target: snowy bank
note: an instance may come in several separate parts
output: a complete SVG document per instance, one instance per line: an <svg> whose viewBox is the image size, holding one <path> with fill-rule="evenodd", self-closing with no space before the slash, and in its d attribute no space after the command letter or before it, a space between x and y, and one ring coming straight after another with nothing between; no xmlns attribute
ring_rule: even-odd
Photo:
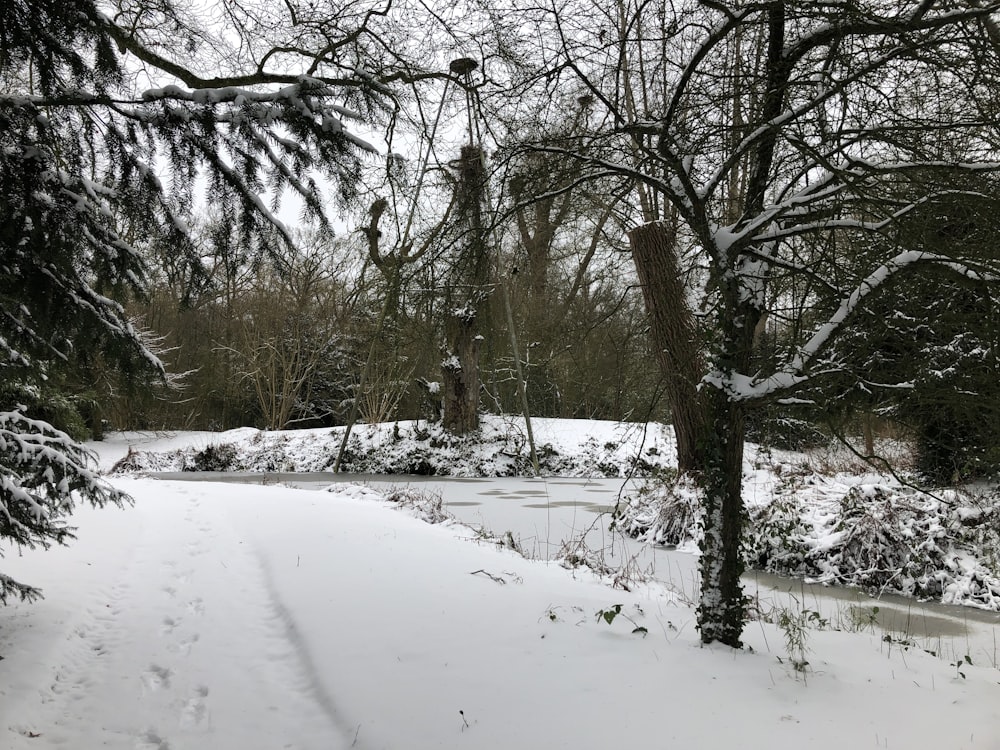
<svg viewBox="0 0 1000 750"><path fill-rule="evenodd" d="M437 424L412 421L355 426L341 465L342 472L365 474L405 474L468 477L531 476L533 471L523 418L483 415L480 431L460 438L448 434ZM330 470L334 464L343 436L342 428L270 432L242 429L213 434L200 432L194 442L164 453L134 449L114 468L117 473L144 471L185 471L310 472ZM668 426L604 421L535 418L532 422L541 474L554 476L603 477L646 476L677 465L672 431Z"/></svg>
<svg viewBox="0 0 1000 750"><path fill-rule="evenodd" d="M749 521L745 542L751 568L821 583L862 587L876 595L891 593L1000 612L1000 488L944 489L924 493L858 462L851 452L826 449L810 454L763 450L748 444L743 483ZM617 528L642 541L682 546L695 553L698 536L698 494L690 483L675 481L675 444L670 426L578 420L533 419L543 475L570 477L651 477L645 490L629 495L615 522ZM485 477L523 476L532 474L523 419L484 416L481 432L458 440L434 426L413 422L355 427L343 470L352 473ZM221 433L192 433L152 443L158 450L142 450L144 435L118 435L106 455L128 448L128 455L116 465L116 472L157 471L321 471L332 466L343 434L341 430L270 432L242 429Z"/></svg>

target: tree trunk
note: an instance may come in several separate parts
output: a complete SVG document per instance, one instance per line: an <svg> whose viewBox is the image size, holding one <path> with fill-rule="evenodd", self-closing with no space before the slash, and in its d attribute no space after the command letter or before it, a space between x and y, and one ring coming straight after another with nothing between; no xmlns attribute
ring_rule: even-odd
<svg viewBox="0 0 1000 750"><path fill-rule="evenodd" d="M479 366L479 353L481 338L476 332L476 314L470 307L454 311L449 322L451 349L443 352L442 371L442 387L443 425L446 430L457 435L465 435L479 428L478 413L480 387Z"/></svg>
<svg viewBox="0 0 1000 750"><path fill-rule="evenodd" d="M701 468L702 461L700 453L707 424L705 406L698 390L698 385L704 373L704 365L692 312L688 303L678 261L674 227L663 221L645 224L627 233L650 321L652 343L663 377L677 444L678 468L681 473L690 473Z"/></svg>
<svg viewBox="0 0 1000 750"><path fill-rule="evenodd" d="M701 448L701 470L698 476L703 493L704 535L701 545L701 591L697 619L702 641L707 644L716 641L740 649L747 606L740 579L745 567L742 546L742 533L745 517L742 488L746 404L726 387L732 375L751 371L756 328L763 315L755 299L742 288L736 276L722 280L717 310L716 329L720 334L711 369L723 382L705 386L703 393L708 427Z"/></svg>
<svg viewBox="0 0 1000 750"><path fill-rule="evenodd" d="M443 427L453 433L461 436L479 428L478 411L480 387L479 356L482 337L478 332L486 328L490 260L483 212L486 180L483 151L477 146L462 146L456 190L458 194L458 218L463 234L464 246L455 275L456 287L464 296L465 302L452 311L446 325L447 345L443 348L442 383Z"/></svg>
<svg viewBox="0 0 1000 750"><path fill-rule="evenodd" d="M719 642L739 649L746 613L746 603L740 579L744 569L741 540L745 513L742 498L742 470L745 428L744 407L727 393L713 386L698 387L707 369L680 270L673 227L668 222L654 222L629 231L628 235L650 321L654 349L663 374L677 441L679 471L692 474L702 488L705 535L701 547L701 592L697 620L703 643ZM761 314L747 303L741 303L735 286L723 290L718 322L723 344L714 357L722 372L743 372L749 366L756 326Z"/></svg>
<svg viewBox="0 0 1000 750"><path fill-rule="evenodd" d="M746 598L743 594L740 578L744 570L741 540L744 517L742 497L742 468L744 444L744 416L741 408L723 392L713 389L708 397L711 429L707 431L701 447L702 457L700 480L703 492L704 536L701 546L701 591L697 619L702 641L706 643L717 641L735 648L741 647L741 637L746 615Z"/></svg>
<svg viewBox="0 0 1000 750"><path fill-rule="evenodd" d="M862 414L861 421L865 447L865 453L866 457L872 457L875 455L874 434L875 415L867 411Z"/></svg>

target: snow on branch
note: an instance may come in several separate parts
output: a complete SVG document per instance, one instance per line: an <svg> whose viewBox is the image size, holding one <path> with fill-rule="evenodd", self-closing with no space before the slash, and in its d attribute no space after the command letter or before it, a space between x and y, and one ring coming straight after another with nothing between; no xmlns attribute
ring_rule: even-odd
<svg viewBox="0 0 1000 750"><path fill-rule="evenodd" d="M17 596L23 601L34 601L42 597L41 590L22 583L0 572L0 604L6 604L9 597Z"/></svg>
<svg viewBox="0 0 1000 750"><path fill-rule="evenodd" d="M304 76L265 70L264 66L277 50L273 50L263 55L255 70L225 77L203 78L190 69L160 54L106 15L99 14L99 23L102 31L112 38L121 50L126 50L151 67L182 82L189 87L203 90L237 88L274 84L291 84L297 82ZM386 86L360 70L354 69L354 78L322 78L323 82L331 85L364 86L388 94ZM337 44L328 44L325 50L318 51L313 57L310 70L314 72L322 59L336 48ZM340 44L345 44L352 38L357 38L365 28L366 21L351 34L346 35Z"/></svg>
<svg viewBox="0 0 1000 750"><path fill-rule="evenodd" d="M0 413L0 535L17 546L47 548L54 543L63 544L73 537L73 529L63 521L71 512L77 500L84 499L94 505L101 506L110 503L120 506L131 501L127 495L107 484L90 466L94 461L93 454L65 433L41 421L31 419L16 409ZM9 595L17 595L24 599L37 598L41 593L0 573L0 604L5 604Z"/></svg>
<svg viewBox="0 0 1000 750"><path fill-rule="evenodd" d="M736 372L726 372L716 369L705 376L703 383L722 390L734 401L749 401L763 399L792 389L821 375L840 371L834 364L820 372L810 371L810 365L814 363L820 353L830 345L849 319L868 299L894 277L919 265L933 265L950 270L973 281L1000 282L1000 274L961 262L947 256L922 251L910 250L899 253L864 278L848 296L843 299L837 309L796 352L785 367L766 377L750 376Z"/></svg>
<svg viewBox="0 0 1000 750"><path fill-rule="evenodd" d="M795 237L819 231L854 230L870 233L881 233L922 207L946 197L990 198L981 191L946 189L931 192L907 203L882 219L864 219L848 217L836 218L825 217L817 220L792 223L791 218L808 218L808 214L803 213L803 206L797 204L795 198L771 207L737 236L741 239L749 237L750 242L770 243L777 240ZM975 171L1000 171L1000 163L977 165ZM751 232L771 222L773 229L750 236ZM781 226L773 226L773 222L779 218L788 220ZM919 172L923 166L912 162L909 167ZM834 196L837 191L831 190L824 197Z"/></svg>

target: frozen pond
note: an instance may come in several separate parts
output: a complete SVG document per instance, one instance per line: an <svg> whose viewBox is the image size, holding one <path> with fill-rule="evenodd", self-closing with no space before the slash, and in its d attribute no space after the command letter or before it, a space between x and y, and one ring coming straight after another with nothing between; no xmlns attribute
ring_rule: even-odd
<svg viewBox="0 0 1000 750"><path fill-rule="evenodd" d="M337 483L363 482L376 488L400 485L416 487L441 496L444 505L455 517L473 526L487 529L498 535L509 531L527 554L544 559L558 558L565 542L581 540L614 568L626 563L651 572L684 597L695 601L697 589L697 556L686 552L641 544L608 530L609 514L623 494L634 490L637 483L620 479L530 478L465 478L314 473L272 473L180 472L155 474L160 479L276 484L318 489ZM1000 613L922 602L898 596L884 596L877 599L858 589L807 584L801 581L753 571L745 577L746 593L757 600L762 611L784 606L817 611L835 627L868 629L882 637L912 640L915 645L958 658L968 653L976 663L1000 666Z"/></svg>
<svg viewBox="0 0 1000 750"><path fill-rule="evenodd" d="M592 535L608 524L599 522L598 517L612 510L623 492L636 486L619 479L526 478L467 478L377 475L335 474L327 472L292 473L174 472L153 475L162 479L272 484L319 489L334 483L364 483L373 487L414 486L441 497L443 503L454 516L471 525L487 529L499 534L510 530L528 554L548 560L557 554L564 541L575 539L589 529ZM598 534L594 539L588 538L588 544L595 543L602 549L613 537L609 534Z"/></svg>

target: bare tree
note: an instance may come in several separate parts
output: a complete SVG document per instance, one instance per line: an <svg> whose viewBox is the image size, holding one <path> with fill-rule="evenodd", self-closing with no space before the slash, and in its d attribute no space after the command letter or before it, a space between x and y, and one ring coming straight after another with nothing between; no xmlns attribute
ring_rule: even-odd
<svg viewBox="0 0 1000 750"><path fill-rule="evenodd" d="M265 429L287 429L292 423L313 419L329 419L332 415L312 408L312 397L322 373L334 370L344 358L345 332L350 331L350 322L343 314L341 299L345 295L340 281L334 277L335 252L314 237L312 243L299 242L300 250L286 254L281 274L273 269L260 269L248 287L241 290L240 329L233 344L229 347L239 368L235 376L244 386L249 385L255 395Z"/></svg>
<svg viewBox="0 0 1000 750"><path fill-rule="evenodd" d="M888 281L932 267L972 280L996 282L996 263L906 243L903 228L940 195L997 195L993 176L999 169L994 98L1000 84L994 22L1000 3L946 2L691 2L672 5L622 0L611 7L584 2L538 10L538 63L523 80L525 89L551 98L561 85L584 86L596 101L586 150L536 142L535 149L575 157L594 178L615 175L635 185L645 223L629 232L653 325L655 345L675 379L675 409L682 400L691 407L689 424L676 424L688 466L702 485L705 527L701 561L702 589L698 618L702 639L738 646L745 618L740 541L744 515L741 488L745 414L756 404L794 401L804 386L845 370L830 348L853 315L889 289ZM783 351L765 361L754 354L763 321L780 309L798 333ZM776 291L792 288L800 294L793 311Z"/></svg>

